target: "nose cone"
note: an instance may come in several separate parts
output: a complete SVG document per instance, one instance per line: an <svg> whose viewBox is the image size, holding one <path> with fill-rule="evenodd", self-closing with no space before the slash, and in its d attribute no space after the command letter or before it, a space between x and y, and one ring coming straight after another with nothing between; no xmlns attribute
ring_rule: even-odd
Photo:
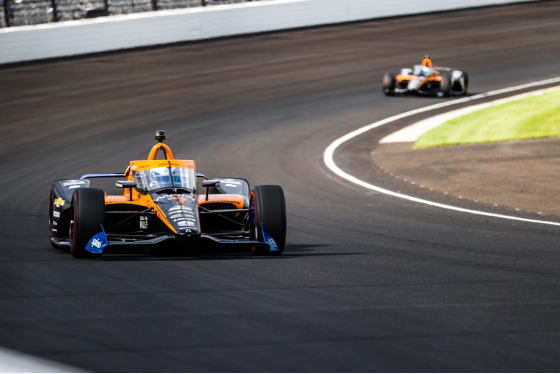
<svg viewBox="0 0 560 374"><path fill-rule="evenodd" d="M197 201L193 194L178 194L176 195L165 195L158 198L156 202L165 214L169 223L176 231L180 236L196 236L200 235L200 227Z"/></svg>
<svg viewBox="0 0 560 374"><path fill-rule="evenodd" d="M200 229L198 213L197 206L195 200L194 204L179 204L169 207L168 212L168 220L173 226L179 234L187 234L196 235L200 233Z"/></svg>

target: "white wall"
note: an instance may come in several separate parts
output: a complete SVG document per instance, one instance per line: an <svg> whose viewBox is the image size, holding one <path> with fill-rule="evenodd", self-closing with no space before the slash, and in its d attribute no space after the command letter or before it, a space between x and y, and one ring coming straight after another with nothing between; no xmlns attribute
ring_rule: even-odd
<svg viewBox="0 0 560 374"><path fill-rule="evenodd" d="M223 5L105 17L93 19L0 29L0 64L19 62L146 46L207 39L232 35L256 33L302 27L403 15L507 3L523 2L528 0L340 0L269 0L229 5Z"/></svg>

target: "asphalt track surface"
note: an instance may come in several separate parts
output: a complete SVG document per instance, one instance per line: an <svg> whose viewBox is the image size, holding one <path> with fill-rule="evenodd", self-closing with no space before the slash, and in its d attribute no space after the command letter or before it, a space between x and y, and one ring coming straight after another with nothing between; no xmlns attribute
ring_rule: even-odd
<svg viewBox="0 0 560 374"><path fill-rule="evenodd" d="M462 214L430 207L363 190L331 174L322 161L323 151L333 140L354 129L401 112L449 99L383 96L379 90L382 73L410 65L429 52L438 64L460 67L470 73L472 94L558 76L560 56L560 2L540 2L401 18L221 40L4 68L0 70L1 158L0 269L0 346L92 371L172 372L409 371L560 371L560 253L558 228ZM85 173L123 171L130 159L146 158L156 129L166 129L175 158L196 159L199 172L212 176L240 176L253 184L282 184L287 198L288 232L286 251L281 258L254 257L244 252L219 251L160 254L108 254L100 260L77 260L49 245L47 231L48 192L53 179L78 177ZM421 191L378 168L371 154L376 140L406 124L395 123L345 145L334 157L340 168L389 189ZM455 197L426 190L444 203Z"/></svg>

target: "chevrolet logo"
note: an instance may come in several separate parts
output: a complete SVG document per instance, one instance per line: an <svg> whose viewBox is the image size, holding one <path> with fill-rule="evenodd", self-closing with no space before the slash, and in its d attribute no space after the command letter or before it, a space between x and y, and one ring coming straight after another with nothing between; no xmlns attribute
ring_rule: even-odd
<svg viewBox="0 0 560 374"><path fill-rule="evenodd" d="M54 205L58 208L59 208L65 204L65 202L62 198L58 198L54 201Z"/></svg>

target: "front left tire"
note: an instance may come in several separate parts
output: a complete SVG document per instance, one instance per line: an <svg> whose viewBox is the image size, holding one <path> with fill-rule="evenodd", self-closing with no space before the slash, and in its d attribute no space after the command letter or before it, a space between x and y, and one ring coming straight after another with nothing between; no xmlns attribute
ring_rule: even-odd
<svg viewBox="0 0 560 374"><path fill-rule="evenodd" d="M98 257L102 254L95 254L88 251L85 248L94 235L103 230L102 226L104 221L105 210L104 195L103 190L94 188L79 188L74 191L72 199L70 229L71 253L75 258L92 257Z"/></svg>
<svg viewBox="0 0 560 374"><path fill-rule="evenodd" d="M254 254L261 254L278 255L282 254L285 246L286 230L286 211L284 194L282 188L276 185L262 185L255 186L251 192L250 199L250 204L254 212L253 220L254 224L254 237L257 241L266 242L266 234L273 238L279 250L273 251L254 249Z"/></svg>
<svg viewBox="0 0 560 374"><path fill-rule="evenodd" d="M443 74L441 83L440 90L443 95L443 96L447 97L451 96L452 85L451 76L449 75L444 75Z"/></svg>

